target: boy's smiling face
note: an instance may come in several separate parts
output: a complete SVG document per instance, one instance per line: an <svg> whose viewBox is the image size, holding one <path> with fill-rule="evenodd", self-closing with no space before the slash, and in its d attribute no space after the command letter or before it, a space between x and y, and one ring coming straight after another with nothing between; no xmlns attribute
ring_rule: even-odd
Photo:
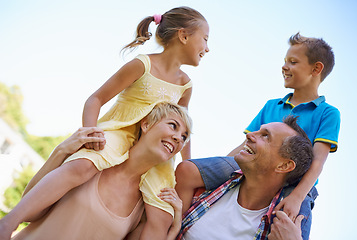
<svg viewBox="0 0 357 240"><path fill-rule="evenodd" d="M287 52L285 59L284 58L285 63L282 67L282 72L284 79L284 84L285 88L291 88L296 90L300 90L304 88L309 87L312 82L311 80L314 67L314 64L309 64L308 58L305 53L307 47L302 44L297 44L290 47Z"/></svg>

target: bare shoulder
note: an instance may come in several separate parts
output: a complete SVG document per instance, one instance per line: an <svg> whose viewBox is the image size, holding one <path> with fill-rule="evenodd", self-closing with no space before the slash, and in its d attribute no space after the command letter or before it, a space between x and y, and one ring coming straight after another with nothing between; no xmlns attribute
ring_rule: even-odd
<svg viewBox="0 0 357 240"><path fill-rule="evenodd" d="M121 73L126 73L131 75L135 75L136 76L135 79L136 79L143 75L145 71L145 67L142 61L136 58L126 63L119 71L123 72Z"/></svg>
<svg viewBox="0 0 357 240"><path fill-rule="evenodd" d="M191 80L187 74L181 70L180 71L179 77L180 75L179 80L180 85L184 85L186 84Z"/></svg>

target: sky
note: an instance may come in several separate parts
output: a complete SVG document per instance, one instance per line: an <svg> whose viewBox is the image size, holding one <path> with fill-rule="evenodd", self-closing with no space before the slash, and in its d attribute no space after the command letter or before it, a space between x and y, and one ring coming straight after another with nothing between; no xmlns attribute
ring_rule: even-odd
<svg viewBox="0 0 357 240"><path fill-rule="evenodd" d="M45 136L65 135L73 132L80 126L84 101L125 63L140 53L161 52L160 48L153 38L134 52L124 57L119 53L122 47L133 40L137 24L145 17L163 13L171 8L185 5L196 9L204 15L210 26L209 46L210 52L205 55L198 67L185 66L181 67L192 80L194 85L189 111L194 123L192 142L192 154L194 158L225 155L244 140L243 131L268 99L282 97L292 90L284 88L281 70L288 47L288 38L298 32L305 36L323 38L332 46L336 60L335 68L319 87L319 95L324 95L329 103L341 111L341 126L338 151L329 155L317 187L320 195L315 202L311 239L346 239L351 237L357 212L356 169L357 163L353 155L354 144L353 140L357 132L353 127L357 119L357 115L350 102L357 89L357 80L354 76L357 32L357 2L353 0L307 0L295 1L277 0L273 1L257 0L248 1L236 0L171 0L149 1L135 0L127 1L105 0L98 1L86 0L36 0L28 1L14 0L8 1L0 0L0 81L10 86L16 85L21 88L24 98L23 106L26 115L29 119L28 130L31 134ZM101 115L107 111L113 100L102 108ZM151 24L150 29L155 33L155 25Z"/></svg>

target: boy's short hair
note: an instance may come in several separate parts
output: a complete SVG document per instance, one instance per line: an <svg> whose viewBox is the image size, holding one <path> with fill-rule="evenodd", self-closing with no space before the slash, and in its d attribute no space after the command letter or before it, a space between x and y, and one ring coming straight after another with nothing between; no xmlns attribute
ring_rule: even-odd
<svg viewBox="0 0 357 240"><path fill-rule="evenodd" d="M298 44L303 44L305 45L307 49L305 53L308 58L309 64L313 64L317 62L319 62L323 63L324 67L321 73L321 82L330 74L333 68L335 63L334 54L331 47L321 38L316 38L306 37L302 36L298 31L298 33L294 35L289 38L289 42L290 46L292 46Z"/></svg>
<svg viewBox="0 0 357 240"><path fill-rule="evenodd" d="M187 112L186 108L173 103L165 102L159 102L146 117L148 124L149 128L163 119L168 117L171 114L175 114L179 116L181 118L187 129L187 137L186 142L188 141L192 132L192 121L190 117Z"/></svg>

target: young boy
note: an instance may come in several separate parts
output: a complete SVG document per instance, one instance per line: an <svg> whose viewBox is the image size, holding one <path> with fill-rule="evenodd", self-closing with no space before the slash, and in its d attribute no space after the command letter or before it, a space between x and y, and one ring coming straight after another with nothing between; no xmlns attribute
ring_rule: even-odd
<svg viewBox="0 0 357 240"><path fill-rule="evenodd" d="M329 152L335 152L337 149L338 135L340 126L340 114L338 109L326 103L325 96L318 96L318 88L320 84L332 70L334 65L334 55L330 46L322 39L303 37L298 33L290 37L289 41L290 47L287 52L282 70L285 87L294 89L294 92L289 94L281 99L274 99L268 101L244 132L246 133L259 130L261 125L271 122L281 122L283 118L290 114L299 116L298 123L307 134L313 145L314 155L314 159L310 168L293 191L276 206L275 211L282 209L294 221L298 213L302 202L316 182L326 160ZM231 152L227 157L218 157L185 161L178 165L176 172L177 184L175 188L183 201L183 213L189 208L195 188L204 187L208 190L216 188L229 179L231 173L239 168L237 164L231 156L233 156L243 149L244 143Z"/></svg>

